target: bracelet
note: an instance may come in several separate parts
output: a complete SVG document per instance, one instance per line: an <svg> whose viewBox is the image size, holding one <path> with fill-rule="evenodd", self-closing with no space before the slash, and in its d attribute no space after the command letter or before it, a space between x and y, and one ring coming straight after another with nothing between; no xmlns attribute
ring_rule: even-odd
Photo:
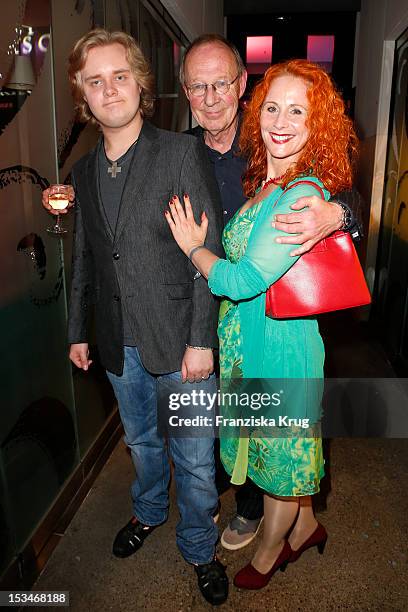
<svg viewBox="0 0 408 612"><path fill-rule="evenodd" d="M198 346L194 346L187 344L186 343L186 348L190 348L200 350L213 350L213 348L211 347Z"/></svg>
<svg viewBox="0 0 408 612"><path fill-rule="evenodd" d="M201 245L197 246L190 250L189 257L190 261L192 260L192 256L193 256L195 252L203 248L206 248L205 245Z"/></svg>
<svg viewBox="0 0 408 612"><path fill-rule="evenodd" d="M344 231L348 231L350 228L352 224L352 214L349 208L344 204L342 202L336 201L336 202L342 209L342 224L340 229Z"/></svg>

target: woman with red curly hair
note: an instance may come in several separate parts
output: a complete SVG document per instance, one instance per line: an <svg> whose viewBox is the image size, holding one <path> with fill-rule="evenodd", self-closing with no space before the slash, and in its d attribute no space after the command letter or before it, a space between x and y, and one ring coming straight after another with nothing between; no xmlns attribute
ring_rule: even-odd
<svg viewBox="0 0 408 612"><path fill-rule="evenodd" d="M171 201L167 219L176 241L200 273L207 278L212 293L223 296L219 316L220 369L221 379L298 379L290 389L292 405L284 413L298 417L312 416L311 425L317 423L321 396L319 386L311 383L323 379L324 349L316 319L273 319L265 317L265 292L299 259L290 255L293 245L275 244L279 233L273 225L274 214L291 212L290 206L301 197L315 195L321 189L326 197L352 186L352 163L357 147L357 139L350 119L346 116L344 104L328 75L316 65L304 60L291 60L271 67L255 88L244 115L240 142L242 153L249 159L243 186L249 199L225 227L223 241L227 259L219 259L204 246L208 222L204 213L199 226L195 222L188 196L184 197L185 209L176 197ZM240 588L257 589L264 587L279 568L283 571L288 563L296 561L305 549L315 546L323 553L327 537L326 529L315 519L310 496L319 491L319 484L324 472L321 438L313 432L310 437L301 437L300 428L290 437L269 437L259 430L252 430L246 438L222 437L221 442L221 458L233 484L242 484L248 475L264 492L264 528L262 540L251 562L235 575L234 584ZM305 396L298 381L306 381Z"/></svg>

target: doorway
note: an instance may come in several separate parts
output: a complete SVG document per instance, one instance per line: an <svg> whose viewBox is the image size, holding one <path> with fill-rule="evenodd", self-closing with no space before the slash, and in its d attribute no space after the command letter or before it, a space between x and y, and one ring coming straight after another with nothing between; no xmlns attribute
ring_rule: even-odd
<svg viewBox="0 0 408 612"><path fill-rule="evenodd" d="M377 262L376 311L376 318L381 324L381 334L393 363L405 376L408 371L408 28L396 42L390 122L387 157L378 258Z"/></svg>

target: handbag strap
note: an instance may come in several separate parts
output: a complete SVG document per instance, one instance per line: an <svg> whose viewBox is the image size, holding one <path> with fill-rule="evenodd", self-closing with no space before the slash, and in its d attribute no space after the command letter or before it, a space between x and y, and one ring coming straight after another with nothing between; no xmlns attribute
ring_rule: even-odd
<svg viewBox="0 0 408 612"><path fill-rule="evenodd" d="M300 184L307 184L312 186L318 191L321 198L324 199L324 193L321 187L312 181L305 179L300 179L284 189L274 204L273 207L275 207L281 198L286 192Z"/></svg>

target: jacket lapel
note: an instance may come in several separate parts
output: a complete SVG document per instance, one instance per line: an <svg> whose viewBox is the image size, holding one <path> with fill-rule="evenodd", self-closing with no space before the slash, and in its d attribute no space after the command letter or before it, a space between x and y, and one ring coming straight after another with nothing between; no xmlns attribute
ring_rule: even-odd
<svg viewBox="0 0 408 612"><path fill-rule="evenodd" d="M148 182L149 170L155 158L159 148L158 141L158 133L156 128L150 124L144 121L128 173L121 200L120 208L115 232L114 243L118 242L130 216L134 211L137 206L143 202L143 195Z"/></svg>
<svg viewBox="0 0 408 612"><path fill-rule="evenodd" d="M88 186L89 199L92 203L97 215L103 226L107 235L112 242L114 237L108 221L106 215L103 205L100 198L99 179L99 174L98 153L101 140L90 154L88 159L86 172L87 172L86 182Z"/></svg>

